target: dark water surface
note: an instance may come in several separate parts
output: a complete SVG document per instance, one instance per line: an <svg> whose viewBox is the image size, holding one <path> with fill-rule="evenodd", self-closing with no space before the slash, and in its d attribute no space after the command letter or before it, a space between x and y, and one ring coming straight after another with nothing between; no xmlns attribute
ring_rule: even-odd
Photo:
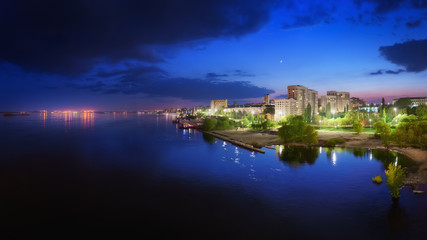
<svg viewBox="0 0 427 240"><path fill-rule="evenodd" d="M414 195L409 188L402 189L399 203L393 203L385 182L381 185L373 184L371 178L380 174L385 181L384 165L397 160L399 164L410 167L412 162L393 153L358 149L335 149L278 147L274 150L267 149L265 154L251 152L191 130L181 130L171 123L172 116L127 114L89 114L34 114L30 116L0 117L0 219L2 239L29 238L40 236L59 239L92 237L97 239L112 236L142 238L155 234L155 238L186 236L195 239L366 239L427 239L427 198L426 194Z"/></svg>

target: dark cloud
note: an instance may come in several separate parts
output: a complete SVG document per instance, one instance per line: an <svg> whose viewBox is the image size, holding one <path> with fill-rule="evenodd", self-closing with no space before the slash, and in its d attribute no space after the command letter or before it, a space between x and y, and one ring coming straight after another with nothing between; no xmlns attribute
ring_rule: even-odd
<svg viewBox="0 0 427 240"><path fill-rule="evenodd" d="M99 79L104 79L104 81L100 80L94 83L93 80L75 83L71 86L77 89L84 89L107 94L115 94L119 93L126 94L141 94L158 97L174 97L183 99L198 100L208 100L214 98L230 98L239 99L260 97L267 93L273 93L273 91L265 88L256 86L246 81L226 81L211 77L219 74L207 74L206 78L174 78L170 77L164 72L154 68L151 71L144 67L130 69L98 74L96 77ZM104 77L109 77L107 81Z"/></svg>
<svg viewBox="0 0 427 240"><path fill-rule="evenodd" d="M234 72L233 70L233 74L234 76L245 77L254 77L255 75L242 70L235 70Z"/></svg>
<svg viewBox="0 0 427 240"><path fill-rule="evenodd" d="M421 21L422 21L420 18L419 20L408 22L405 23L405 24L408 28L412 28L419 27L421 25Z"/></svg>
<svg viewBox="0 0 427 240"><path fill-rule="evenodd" d="M383 71L381 70L379 70L375 72L371 72L370 75L379 75L383 74Z"/></svg>
<svg viewBox="0 0 427 240"><path fill-rule="evenodd" d="M388 74L399 74L403 72L405 72L405 70L401 69L400 69L396 71L390 70L386 70L385 73Z"/></svg>
<svg viewBox="0 0 427 240"><path fill-rule="evenodd" d="M289 15L293 16L291 21L283 23L282 28L288 30L286 29L290 29L313 26L321 24L329 24L335 20L333 16L335 10L334 3L330 2L303 2L291 1L285 6L290 10Z"/></svg>
<svg viewBox="0 0 427 240"><path fill-rule="evenodd" d="M188 0L177 1L173 0L161 0L153 1L131 0L118 1L110 0L82 0L66 1L48 0L44 1L2 0L0 4L0 60L17 64L26 70L69 75L76 75L90 71L96 64L108 62L112 63L121 61L125 59L136 59L140 61L155 63L163 60L156 50L156 46L163 45L172 45L188 41L226 37L237 37L259 30L261 26L268 22L270 9L273 1L243 0L224 0L210 1Z"/></svg>
<svg viewBox="0 0 427 240"><path fill-rule="evenodd" d="M230 75L226 74L219 74L211 72L206 74L206 78L220 78L227 77Z"/></svg>
<svg viewBox="0 0 427 240"><path fill-rule="evenodd" d="M397 71L389 70L379 70L375 72L371 72L370 75L374 75L389 74L399 74L403 72L407 72L403 69L398 69Z"/></svg>
<svg viewBox="0 0 427 240"><path fill-rule="evenodd" d="M401 8L404 8L423 9L427 8L427 0L354 0L355 4L360 7L363 3L371 3L375 4L374 13L378 14L382 14L397 10Z"/></svg>
<svg viewBox="0 0 427 240"><path fill-rule="evenodd" d="M427 39L422 40L414 40L408 41L401 43L397 43L391 46L380 46L379 50L382 56L389 61L393 63L405 67L406 72L419 72L424 71L427 67Z"/></svg>

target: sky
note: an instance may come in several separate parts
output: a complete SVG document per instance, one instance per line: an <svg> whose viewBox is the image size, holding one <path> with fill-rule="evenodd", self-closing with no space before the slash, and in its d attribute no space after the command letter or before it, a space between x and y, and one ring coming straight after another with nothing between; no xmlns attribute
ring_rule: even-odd
<svg viewBox="0 0 427 240"><path fill-rule="evenodd" d="M427 0L229 0L202 1L198 0L160 0L152 1L130 0L80 0L66 1L48 0L42 1L0 0L0 111L92 109L97 110L142 110L209 105L211 99L227 99L238 103L261 102L264 94L270 94L272 99L286 97L288 85L303 85L319 92L319 98L329 90L349 91L352 97L358 97L369 101L379 101L383 97L388 101L400 97L427 97Z"/></svg>

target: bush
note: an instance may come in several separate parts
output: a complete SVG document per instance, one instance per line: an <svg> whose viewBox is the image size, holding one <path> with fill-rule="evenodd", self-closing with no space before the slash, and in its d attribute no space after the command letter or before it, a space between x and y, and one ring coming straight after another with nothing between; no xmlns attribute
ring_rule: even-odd
<svg viewBox="0 0 427 240"><path fill-rule="evenodd" d="M376 130L375 135L380 137L382 141L383 144L388 145L390 140L390 136L391 130L390 126L386 123L382 121L376 121L373 126Z"/></svg>
<svg viewBox="0 0 427 240"><path fill-rule="evenodd" d="M230 128L230 126L229 119L225 117L224 119L223 117L219 119L218 118L216 128L219 129L226 129Z"/></svg>
<svg viewBox="0 0 427 240"><path fill-rule="evenodd" d="M333 147L337 144L343 144L345 141L345 139L341 138L332 138L328 140L327 141L325 144L326 147Z"/></svg>
<svg viewBox="0 0 427 240"><path fill-rule="evenodd" d="M373 178L372 179L375 184L381 184L382 182L382 177L379 175Z"/></svg>
<svg viewBox="0 0 427 240"><path fill-rule="evenodd" d="M282 127L279 128L278 135L281 140L285 143L294 142L317 143L318 139L318 134L316 130L312 126L305 123L302 116L294 116L289 118L287 122L283 123Z"/></svg>
<svg viewBox="0 0 427 240"><path fill-rule="evenodd" d="M203 130L208 131L210 131L214 129L217 125L217 119L213 118L206 118L203 123Z"/></svg>
<svg viewBox="0 0 427 240"><path fill-rule="evenodd" d="M309 125L307 125L304 130L304 132L302 138L302 142L306 143L313 144L318 142L318 133L313 126Z"/></svg>
<svg viewBox="0 0 427 240"><path fill-rule="evenodd" d="M403 122L398 125L393 135L394 141L400 146L412 146L416 147L427 148L427 121L423 120L421 121L407 122Z"/></svg>
<svg viewBox="0 0 427 240"><path fill-rule="evenodd" d="M384 170L387 177L387 185L393 198L399 198L400 196L400 187L403 183L403 181L405 177L405 173L403 169L402 169L400 165L396 166L392 163L390 163L388 167L388 170Z"/></svg>
<svg viewBox="0 0 427 240"><path fill-rule="evenodd" d="M359 134L363 131L363 126L361 122L356 121L356 122L353 123L353 127L354 133L355 131L358 135Z"/></svg>

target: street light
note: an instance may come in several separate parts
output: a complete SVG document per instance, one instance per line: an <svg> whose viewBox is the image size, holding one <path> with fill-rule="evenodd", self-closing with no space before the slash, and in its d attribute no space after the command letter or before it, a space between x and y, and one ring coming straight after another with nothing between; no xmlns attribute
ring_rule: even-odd
<svg viewBox="0 0 427 240"><path fill-rule="evenodd" d="M372 128L372 123L371 125L372 119L369 119L370 123L370 128Z"/></svg>

